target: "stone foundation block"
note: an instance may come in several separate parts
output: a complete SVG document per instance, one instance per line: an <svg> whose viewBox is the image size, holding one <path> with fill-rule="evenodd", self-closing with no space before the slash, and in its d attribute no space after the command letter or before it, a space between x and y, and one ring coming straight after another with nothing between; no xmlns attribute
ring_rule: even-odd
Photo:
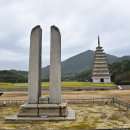
<svg viewBox="0 0 130 130"><path fill-rule="evenodd" d="M68 113L67 104L68 103L63 102L65 103L57 104L27 104L21 105L20 110L17 116L20 117L43 117L41 116L45 117L43 116L50 117L66 117Z"/></svg>

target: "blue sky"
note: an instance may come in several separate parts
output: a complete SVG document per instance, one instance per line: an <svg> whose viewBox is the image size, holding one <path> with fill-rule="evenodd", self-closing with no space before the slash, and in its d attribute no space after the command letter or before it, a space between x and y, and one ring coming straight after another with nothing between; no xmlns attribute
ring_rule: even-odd
<svg viewBox="0 0 130 130"><path fill-rule="evenodd" d="M97 43L97 38L99 34L100 36L101 47L102 45L106 53L118 56L130 55L130 50L129 52L130 44L130 0L37 0L0 0L0 62L0 70L9 69L28 70L29 49L29 45L30 33L32 28L37 25L41 25L43 31L42 42L42 60L42 66L45 66L49 64L50 56L50 26L55 25L59 28L61 33L62 39L62 61L72 56L82 52L88 50L88 49L95 50Z"/></svg>

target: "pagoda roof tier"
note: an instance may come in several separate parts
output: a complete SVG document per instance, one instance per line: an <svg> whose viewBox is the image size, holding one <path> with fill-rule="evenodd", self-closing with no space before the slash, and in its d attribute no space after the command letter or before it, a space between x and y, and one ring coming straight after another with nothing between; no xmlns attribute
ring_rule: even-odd
<svg viewBox="0 0 130 130"><path fill-rule="evenodd" d="M93 71L108 71L108 68L107 68L103 69L105 68L95 69L94 67Z"/></svg>
<svg viewBox="0 0 130 130"><path fill-rule="evenodd" d="M106 64L106 61L99 61L101 62L97 61L94 61L94 64Z"/></svg>
<svg viewBox="0 0 130 130"><path fill-rule="evenodd" d="M103 66L105 67L93 67L93 70L100 70L101 69L106 70L107 69L108 71L108 66Z"/></svg>
<svg viewBox="0 0 130 130"><path fill-rule="evenodd" d="M99 53L101 54L96 54L93 56L98 57L106 57L106 55Z"/></svg>
<svg viewBox="0 0 130 130"><path fill-rule="evenodd" d="M104 53L105 55L104 50L96 50L95 53Z"/></svg>
<svg viewBox="0 0 130 130"><path fill-rule="evenodd" d="M95 57L95 60L106 60L108 58L104 57Z"/></svg>
<svg viewBox="0 0 130 130"><path fill-rule="evenodd" d="M108 66L103 64L104 65L93 65L93 68L98 68L96 69L103 68L108 68Z"/></svg>
<svg viewBox="0 0 130 130"><path fill-rule="evenodd" d="M97 78L101 77L105 77L103 78L108 77L110 78L110 75L99 75L101 76L97 75L91 75L96 78L97 76Z"/></svg>
<svg viewBox="0 0 130 130"><path fill-rule="evenodd" d="M94 72L91 74L99 74L97 75L104 74L109 74L108 70L107 72Z"/></svg>
<svg viewBox="0 0 130 130"><path fill-rule="evenodd" d="M108 61L105 60L97 59L93 62L96 63L106 63Z"/></svg>
<svg viewBox="0 0 130 130"><path fill-rule="evenodd" d="M109 73L109 71L107 70L93 70L93 73Z"/></svg>
<svg viewBox="0 0 130 130"><path fill-rule="evenodd" d="M96 50L103 50L101 46L100 47L96 47Z"/></svg>
<svg viewBox="0 0 130 130"><path fill-rule="evenodd" d="M110 76L110 74L92 74L92 76L98 76L96 77L105 76Z"/></svg>
<svg viewBox="0 0 130 130"><path fill-rule="evenodd" d="M103 52L95 52L94 54L97 55L99 54L102 55L100 54L105 55L105 53Z"/></svg>
<svg viewBox="0 0 130 130"><path fill-rule="evenodd" d="M105 74L104 72L98 73L94 72L94 73L91 74L94 75L110 75L109 71L108 73L106 72Z"/></svg>
<svg viewBox="0 0 130 130"><path fill-rule="evenodd" d="M106 70L107 69L108 71L108 67L107 66L105 67L94 67L93 70L97 70L101 69Z"/></svg>
<svg viewBox="0 0 130 130"><path fill-rule="evenodd" d="M102 49L96 49L95 53L96 52L104 52L104 50Z"/></svg>

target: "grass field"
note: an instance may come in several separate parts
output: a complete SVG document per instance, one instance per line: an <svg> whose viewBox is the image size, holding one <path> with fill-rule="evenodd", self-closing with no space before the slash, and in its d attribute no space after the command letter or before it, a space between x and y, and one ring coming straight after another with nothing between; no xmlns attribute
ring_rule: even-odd
<svg viewBox="0 0 130 130"><path fill-rule="evenodd" d="M6 83L0 82L0 88L27 88L27 84L23 83L22 83L16 84L18 83L14 84L16 83Z"/></svg>
<svg viewBox="0 0 130 130"><path fill-rule="evenodd" d="M62 82L61 85L63 87L88 87L92 86L90 87L96 86L100 86L98 87L105 86L107 87L108 85L108 87L113 86L111 87L116 86L114 83L106 84L95 84L88 82ZM6 83L0 82L0 88L27 88L27 83ZM41 85L42 83L42 87L49 87L49 82L42 82Z"/></svg>

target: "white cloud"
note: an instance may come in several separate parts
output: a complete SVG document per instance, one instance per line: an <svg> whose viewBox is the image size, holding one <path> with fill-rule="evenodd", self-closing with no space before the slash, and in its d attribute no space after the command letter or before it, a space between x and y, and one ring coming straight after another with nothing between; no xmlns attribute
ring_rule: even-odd
<svg viewBox="0 0 130 130"><path fill-rule="evenodd" d="M0 51L1 53L0 62L6 61L6 58L8 58L8 62L17 61L21 61L25 59L28 59L27 55L22 54L13 52L12 51L2 50Z"/></svg>
<svg viewBox="0 0 130 130"><path fill-rule="evenodd" d="M95 50L97 43L97 36L100 35L101 39L101 44L106 52L118 56L129 55L130 41L130 13L129 15L130 9L130 0L97 0L99 1L93 0L61 0L41 0L37 1L33 0L21 0L23 1L17 0L1 0L0 3L0 51L2 52L0 56L0 69L22 69L27 70L28 66L29 42L31 29L36 25L40 24L43 30L43 46L42 50L43 60L43 66L49 65L50 41L50 26L54 25L58 26L61 32L62 38L62 60L69 58L69 57L82 52L86 50L91 49ZM4 66L8 64L7 68Z"/></svg>

